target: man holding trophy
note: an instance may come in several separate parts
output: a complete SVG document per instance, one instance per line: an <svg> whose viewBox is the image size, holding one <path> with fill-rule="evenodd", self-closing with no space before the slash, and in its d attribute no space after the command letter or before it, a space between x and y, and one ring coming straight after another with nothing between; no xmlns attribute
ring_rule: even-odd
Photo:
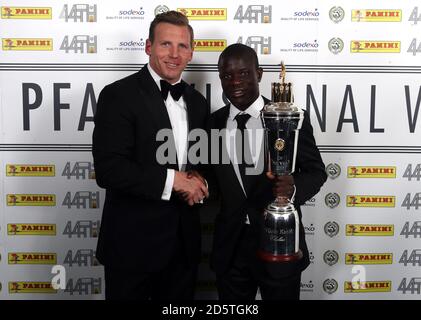
<svg viewBox="0 0 421 320"><path fill-rule="evenodd" d="M221 53L218 63L219 76L224 93L230 103L212 114L209 123L209 129L225 130L226 134L222 139L222 147L211 145L211 153L218 152L222 149L229 155L229 161L211 165L221 194L221 209L216 218L213 248L211 258L211 268L216 272L218 293L221 300L254 300L259 287L263 300L299 299L301 273L309 264L309 255L305 240L304 230L301 218L300 206L315 195L326 180L325 168L313 136L313 130L306 112L294 106L292 102L291 84L284 83L284 75L281 83L272 84L272 102L260 95L259 85L263 72L254 49L238 43L229 46Z"/></svg>

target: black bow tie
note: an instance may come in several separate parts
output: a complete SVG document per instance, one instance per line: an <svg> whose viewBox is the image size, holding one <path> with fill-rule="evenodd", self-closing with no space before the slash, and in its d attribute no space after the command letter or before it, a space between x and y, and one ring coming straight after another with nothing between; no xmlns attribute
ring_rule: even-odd
<svg viewBox="0 0 421 320"><path fill-rule="evenodd" d="M168 96L168 92L170 92L172 97L176 101L178 101L183 94L183 93L185 89L185 83L181 82L175 85L171 85L171 84L164 80L160 80L161 90L161 94L164 100L166 100Z"/></svg>

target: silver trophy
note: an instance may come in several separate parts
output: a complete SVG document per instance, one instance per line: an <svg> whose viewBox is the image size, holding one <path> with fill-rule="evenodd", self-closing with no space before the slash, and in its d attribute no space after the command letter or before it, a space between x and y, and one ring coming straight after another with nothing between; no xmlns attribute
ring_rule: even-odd
<svg viewBox="0 0 421 320"><path fill-rule="evenodd" d="M294 105L291 83L285 83L285 67L282 61L281 66L280 83L272 83L272 101L265 105L262 111L262 115L265 131L265 155L267 156L268 170L272 172L275 176L286 175L290 175L294 172L299 133L304 117L304 112L298 107ZM278 196L275 200L268 204L264 211L259 250L258 253L259 257L265 261L276 262L281 262L292 261L301 259L303 255L299 247L299 215L293 204L294 194L291 199L284 197Z"/></svg>

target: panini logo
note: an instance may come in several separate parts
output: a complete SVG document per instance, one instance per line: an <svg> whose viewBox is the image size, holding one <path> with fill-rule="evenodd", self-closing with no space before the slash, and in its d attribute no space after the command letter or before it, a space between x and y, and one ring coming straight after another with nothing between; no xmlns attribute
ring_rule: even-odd
<svg viewBox="0 0 421 320"><path fill-rule="evenodd" d="M394 225L372 225L352 224L347 224L346 227L346 235L349 236L393 236L394 234Z"/></svg>
<svg viewBox="0 0 421 320"><path fill-rule="evenodd" d="M371 9L362 10L356 9L358 10L352 10L352 16L351 20L354 22L400 22L402 19L402 10L369 10Z"/></svg>
<svg viewBox="0 0 421 320"><path fill-rule="evenodd" d="M49 177L54 177L55 175L55 166L53 165L29 165L11 164L7 164L6 167L6 176L27 176L32 177L36 176Z"/></svg>
<svg viewBox="0 0 421 320"><path fill-rule="evenodd" d="M8 231L8 235L29 235L50 236L55 236L56 234L56 224L9 224L7 225Z"/></svg>
<svg viewBox="0 0 421 320"><path fill-rule="evenodd" d="M2 38L2 49L6 51L53 51L53 38Z"/></svg>
<svg viewBox="0 0 421 320"><path fill-rule="evenodd" d="M227 20L227 9L225 8L177 8L177 12L178 11L184 14L190 20Z"/></svg>
<svg viewBox="0 0 421 320"><path fill-rule="evenodd" d="M349 195L351 196L347 196L347 207L395 207L395 196L382 196L360 195Z"/></svg>
<svg viewBox="0 0 421 320"><path fill-rule="evenodd" d="M52 19L52 7L1 7L1 17L4 19Z"/></svg>
<svg viewBox="0 0 421 320"><path fill-rule="evenodd" d="M57 261L57 254L55 253L39 253L33 252L29 253L25 252L17 252L13 253L8 253L8 263L13 265L20 264L53 265L55 265Z"/></svg>
<svg viewBox="0 0 421 320"><path fill-rule="evenodd" d="M360 281L357 282L345 281L344 286L344 292L347 293L355 293L376 292L391 292L391 288L392 284L391 281L364 281L360 282Z"/></svg>
<svg viewBox="0 0 421 320"><path fill-rule="evenodd" d="M350 166L352 167L348 167L347 177L350 178L396 178L396 167L392 166L388 167L389 166L366 167L362 166Z"/></svg>
<svg viewBox="0 0 421 320"><path fill-rule="evenodd" d="M57 290L53 288L51 282L9 282L9 292L10 294L21 293L49 293L53 294L57 293Z"/></svg>
<svg viewBox="0 0 421 320"><path fill-rule="evenodd" d="M350 265L364 265L368 264L370 265L375 264L373 265L382 264L392 264L393 262L393 254L391 253L346 253L345 256L345 264Z"/></svg>
<svg viewBox="0 0 421 320"><path fill-rule="evenodd" d="M56 204L56 196L53 194L7 194L7 206L55 206Z"/></svg>
<svg viewBox="0 0 421 320"><path fill-rule="evenodd" d="M195 39L194 42L194 49L195 51L208 52L220 52L224 50L226 48L227 44L227 40L225 39Z"/></svg>
<svg viewBox="0 0 421 320"><path fill-rule="evenodd" d="M375 41L355 40L351 40L351 53L400 53L401 49L401 41Z"/></svg>

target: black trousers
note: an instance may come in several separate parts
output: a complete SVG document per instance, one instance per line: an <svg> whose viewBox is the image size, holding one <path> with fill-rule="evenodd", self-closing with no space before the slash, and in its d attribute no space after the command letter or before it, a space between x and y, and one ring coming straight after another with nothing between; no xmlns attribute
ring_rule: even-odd
<svg viewBox="0 0 421 320"><path fill-rule="evenodd" d="M292 275L284 277L281 274L273 275L267 272L262 267L262 262L257 259L256 252L257 235L251 232L250 226L246 225L243 231L234 257L231 266L227 272L221 275L217 275L217 281L216 281L219 298L221 300L255 300L258 287L263 300L299 300L300 292L301 271Z"/></svg>
<svg viewBox="0 0 421 320"><path fill-rule="evenodd" d="M112 268L105 266L105 300L193 300L194 298L198 264L187 264L184 251L179 240L173 256L169 263L160 270L155 272L140 272L135 270Z"/></svg>

